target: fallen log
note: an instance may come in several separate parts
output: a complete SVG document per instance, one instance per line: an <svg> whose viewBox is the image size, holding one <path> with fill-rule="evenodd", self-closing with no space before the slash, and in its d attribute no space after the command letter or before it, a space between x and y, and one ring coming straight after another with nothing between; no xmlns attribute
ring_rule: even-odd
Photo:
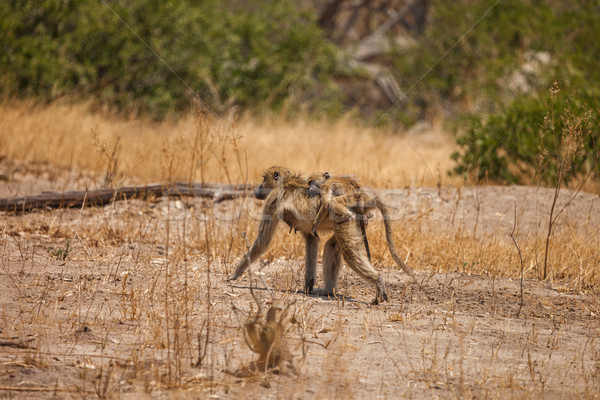
<svg viewBox="0 0 600 400"><path fill-rule="evenodd" d="M77 208L87 206L102 206L116 201L134 198L148 199L148 198L165 196L174 197L181 197L185 196L211 198L216 202L244 196L252 193L253 185L245 184L193 183L179 183L168 184L153 184L142 186L132 186L113 189L55 192L46 192L36 195L13 198L0 198L0 211L20 213L25 213L37 210L51 208Z"/></svg>
<svg viewBox="0 0 600 400"><path fill-rule="evenodd" d="M0 340L0 347L10 347L23 349L32 348L29 344L31 342L35 339L31 338L30 338L26 340L17 340L19 339L11 340Z"/></svg>

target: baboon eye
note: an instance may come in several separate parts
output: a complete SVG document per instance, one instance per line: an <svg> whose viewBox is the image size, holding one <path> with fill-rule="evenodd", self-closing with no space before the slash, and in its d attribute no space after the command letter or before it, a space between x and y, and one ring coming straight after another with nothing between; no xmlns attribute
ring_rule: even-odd
<svg viewBox="0 0 600 400"><path fill-rule="evenodd" d="M327 172L326 171L323 175L324 179L328 180L329 178L330 180L330 174Z"/></svg>
<svg viewBox="0 0 600 400"><path fill-rule="evenodd" d="M275 180L278 180L280 175L279 172L274 172L274 176L273 174Z"/></svg>

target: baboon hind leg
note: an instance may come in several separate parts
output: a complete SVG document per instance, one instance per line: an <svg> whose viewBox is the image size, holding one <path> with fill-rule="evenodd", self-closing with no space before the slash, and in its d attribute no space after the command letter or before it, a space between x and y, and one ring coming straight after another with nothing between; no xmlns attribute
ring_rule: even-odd
<svg viewBox="0 0 600 400"><path fill-rule="evenodd" d="M346 264L361 277L375 285L377 292L372 304L377 304L382 301L387 301L388 297L383 278L379 272L374 269L367 256L365 247L361 244L362 236L356 223L350 221L335 225L335 235L341 253Z"/></svg>
<svg viewBox="0 0 600 400"><path fill-rule="evenodd" d="M367 218L364 211L364 202L361 198L360 202L356 201L354 192L350 194L354 195L348 200L348 195L340 196L332 198L330 202L330 218L337 223L341 223L355 219L360 229L365 248L369 262L371 262L371 255L366 232L366 228ZM352 208L348 208L348 204L352 204ZM350 210L354 209L356 214Z"/></svg>
<svg viewBox="0 0 600 400"><path fill-rule="evenodd" d="M360 215L361 219L358 220L358 224L359 224L363 240L369 263L371 263L371 254L367 236L366 231L366 226L365 219L361 218L364 216Z"/></svg>

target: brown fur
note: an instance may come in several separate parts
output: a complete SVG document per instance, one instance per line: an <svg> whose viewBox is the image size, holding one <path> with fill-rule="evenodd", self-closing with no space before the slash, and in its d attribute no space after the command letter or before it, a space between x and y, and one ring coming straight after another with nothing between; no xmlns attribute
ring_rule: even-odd
<svg viewBox="0 0 600 400"><path fill-rule="evenodd" d="M282 167L275 166L267 169L263 175L263 182L254 191L257 198L266 199L261 220L259 224L258 234L248 253L240 260L230 280L235 280L257 259L266 251L272 239L280 220L285 222L290 228L300 232L305 240L305 278L304 291L309 292L313 290L315 278L319 243L319 239L311 233L312 225L319 203L319 198L311 198L307 195L308 183L304 178ZM332 225L328 220L319 225L319 229L332 229Z"/></svg>
<svg viewBox="0 0 600 400"><path fill-rule="evenodd" d="M306 244L305 277L304 291L313 291L319 242L319 238L312 234L313 223L321 202L318 196L311 197L308 193L309 186L306 180L282 167L271 167L263 174L263 182L254 192L266 197L257 237L248 252L239 262L230 280L235 280L259 257L265 252L272 239L279 220L284 220L289 226L303 235ZM330 220L325 218L318 225L318 229L334 229L334 235L326 242L323 257L323 272L326 288L316 291L321 294L333 294L338 281L343 257L349 267L376 286L377 292L374 304L388 299L384 282L381 276L372 266L366 256L365 250L361 243L362 237L355 222L342 222L334 224Z"/></svg>
<svg viewBox="0 0 600 400"><path fill-rule="evenodd" d="M309 180L309 195L314 196L318 194L322 199L320 208L314 221L312 232L317 236L316 229L317 225L325 218L329 211L329 218L336 222L341 222L349 220L356 219L361 231L362 237L369 261L371 263L371 255L366 232L366 225L368 222L368 217L364 212L364 202L367 198L367 194L361 189L357 181L350 177L339 177L331 178L328 172L322 174L313 174Z"/></svg>
<svg viewBox="0 0 600 400"><path fill-rule="evenodd" d="M337 224L354 219L358 220L368 257L370 262L370 253L366 236L365 227L369 213L378 208L382 215L384 223L388 248L395 262L411 277L416 278L411 268L407 266L397 253L394 245L389 212L387 206L376 196L371 196L364 192L355 179L347 177L335 177L330 179L326 179L320 184L321 200L321 204L318 212L313 224L313 231L326 217L328 212L332 220Z"/></svg>

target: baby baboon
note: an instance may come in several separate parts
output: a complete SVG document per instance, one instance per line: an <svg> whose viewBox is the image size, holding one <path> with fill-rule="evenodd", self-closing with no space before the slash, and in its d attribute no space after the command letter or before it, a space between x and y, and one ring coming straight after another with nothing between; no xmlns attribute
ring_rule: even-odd
<svg viewBox="0 0 600 400"><path fill-rule="evenodd" d="M317 236L316 228L319 223L325 218L328 212L331 219L335 222L341 222L354 219L358 222L369 261L371 263L371 255L366 232L366 225L368 221L368 217L364 212L364 201L368 200L368 196L360 187L357 181L350 177L339 177L331 178L328 172L321 174L313 174L309 179L309 188L308 192L311 197L318 195L321 197L321 205L313 224L312 233Z"/></svg>
<svg viewBox="0 0 600 400"><path fill-rule="evenodd" d="M308 179L309 189L308 193L313 197L320 194L320 188L324 182L330 179L330 175L327 171L323 173L314 173L310 175Z"/></svg>
<svg viewBox="0 0 600 400"><path fill-rule="evenodd" d="M414 279L415 275L411 268L407 266L397 253L394 245L389 212L386 205L375 195L371 196L364 192L355 179L347 177L333 177L335 178L326 179L320 184L321 204L317 216L314 221L313 230L320 224L329 211L334 224L334 232L336 224L354 219L358 220L366 250L370 259L370 253L366 235L365 226L368 220L369 213L375 209L379 209L382 215L384 223L388 247L393 258L398 265L410 276ZM316 188L317 182L314 183Z"/></svg>
<svg viewBox="0 0 600 400"><path fill-rule="evenodd" d="M309 182L309 195L313 196L317 194L321 195L321 204L317 216L314 221L314 226L318 225L326 216L329 211L330 218L338 222L355 219L364 221L368 221L368 216L365 212L365 204L371 200L370 196L363 190L355 179L351 177L336 177L330 178L326 172L321 179L314 179Z"/></svg>
<svg viewBox="0 0 600 400"><path fill-rule="evenodd" d="M282 167L271 167L263 175L263 183L254 191L257 196L266 196L261 220L259 225L257 237L248 252L239 262L230 280L235 280L259 257L265 252L272 239L279 220L286 222L290 227L302 233L306 244L305 279L304 291L313 291L319 238L311 233L313 222L321 202L320 198L308 196L309 185L306 180ZM354 221L336 223L334 235L325 243L323 255L323 269L325 289L317 291L322 294L333 294L337 283L342 264L342 256L350 268L375 285L377 289L375 304L388 298L382 276L373 268L362 245L362 237ZM333 223L326 218L319 223L318 229L333 229Z"/></svg>

